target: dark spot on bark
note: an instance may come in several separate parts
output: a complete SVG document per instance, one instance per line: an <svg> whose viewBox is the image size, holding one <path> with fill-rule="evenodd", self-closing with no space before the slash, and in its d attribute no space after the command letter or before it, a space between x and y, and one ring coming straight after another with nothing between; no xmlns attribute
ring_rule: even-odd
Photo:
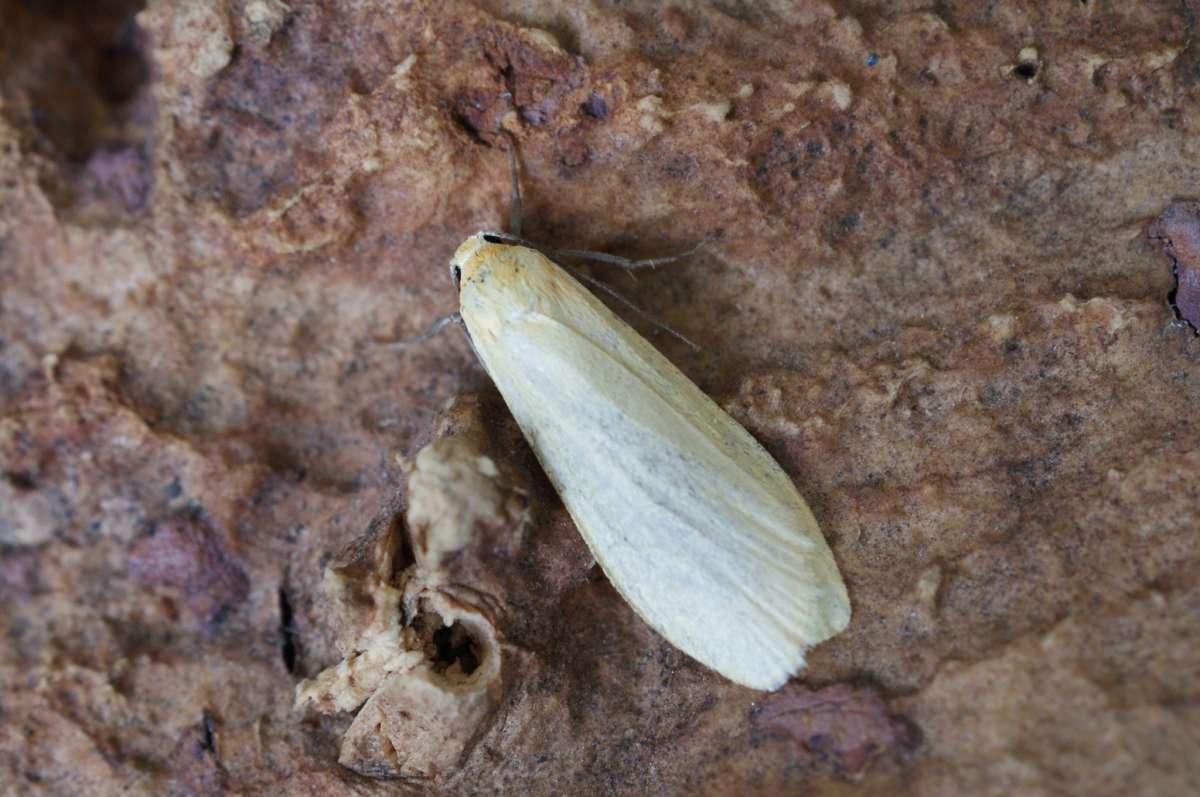
<svg viewBox="0 0 1200 797"><path fill-rule="evenodd" d="M102 169L105 151L128 146L140 151L143 145L116 143L143 136L150 125L154 105L145 89L149 84L150 71L136 17L145 5L144 0L107 0L103 2L20 2L4 7L2 24L20 32L8 37L3 67L0 71L0 95L24 98L11 108L28 107L28 115L15 120L34 151L53 166L40 175L46 196L57 209L71 210L91 193L88 184L94 160L100 159ZM134 190L118 198L124 206L139 206L144 193ZM148 170L134 169L139 175L130 182L131 186L147 181ZM47 60L43 54L61 51L70 56Z"/></svg>
<svg viewBox="0 0 1200 797"><path fill-rule="evenodd" d="M982 390L979 397L981 402L986 405L993 406L999 404L1003 399L1003 387L996 385L990 385Z"/></svg>
<svg viewBox="0 0 1200 797"><path fill-rule="evenodd" d="M201 747L208 752L215 754L215 730L213 721L207 710L202 711L201 734Z"/></svg>
<svg viewBox="0 0 1200 797"><path fill-rule="evenodd" d="M603 97L596 93L592 93L585 102L581 103L581 110L587 115L598 120L603 120L607 118L609 114L609 109L607 104Z"/></svg>
<svg viewBox="0 0 1200 797"><path fill-rule="evenodd" d="M1024 62L1014 67L1013 74L1022 79L1027 80L1031 80L1037 76L1039 69L1038 64L1034 62Z"/></svg>
<svg viewBox="0 0 1200 797"><path fill-rule="evenodd" d="M215 724L208 712L204 711L199 725L188 728L167 756L164 763L166 774L181 787L178 793L193 795L223 795L229 792L228 775L216 754Z"/></svg>
<svg viewBox="0 0 1200 797"><path fill-rule="evenodd" d="M5 473L5 477L11 486L18 491L24 492L33 491L36 487L36 483L32 475L28 473L20 471L11 471Z"/></svg>
<svg viewBox="0 0 1200 797"><path fill-rule="evenodd" d="M18 65L4 79L5 88L28 95L34 125L55 154L77 164L84 162L102 141L101 132L122 124L129 111L128 106L148 80L149 72L134 16L146 5L139 0L114 1L94 4L21 2L4 14L27 17L16 29L30 30L44 41L61 40L72 55L69 63L47 65L26 74ZM12 63L22 62L19 53ZM18 48L27 42L14 42Z"/></svg>

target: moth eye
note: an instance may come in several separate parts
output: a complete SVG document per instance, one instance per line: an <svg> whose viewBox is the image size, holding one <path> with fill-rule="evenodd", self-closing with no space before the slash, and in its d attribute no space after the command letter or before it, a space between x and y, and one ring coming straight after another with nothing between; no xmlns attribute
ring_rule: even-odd
<svg viewBox="0 0 1200 797"><path fill-rule="evenodd" d="M456 265L452 267L452 277L455 284L457 286L461 283L461 270L459 266Z"/></svg>

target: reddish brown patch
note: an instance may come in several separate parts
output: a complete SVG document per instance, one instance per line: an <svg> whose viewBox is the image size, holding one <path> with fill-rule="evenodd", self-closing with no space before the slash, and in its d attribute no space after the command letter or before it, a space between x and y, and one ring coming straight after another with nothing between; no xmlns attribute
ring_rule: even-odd
<svg viewBox="0 0 1200 797"><path fill-rule="evenodd" d="M1160 242L1177 282L1167 298L1177 317L1188 323L1194 331L1200 334L1200 202L1190 201L1176 201L1171 204L1150 227L1148 233L1151 239Z"/></svg>
<svg viewBox="0 0 1200 797"><path fill-rule="evenodd" d="M800 685L789 685L772 695L752 713L752 720L757 727L769 733L789 736L803 749L821 759L831 761L836 769L847 775L859 775L874 757L889 750L910 745L913 741L911 731L903 721L889 716L884 700L872 689L851 687L845 684L836 684L823 689L810 690Z"/></svg>
<svg viewBox="0 0 1200 797"><path fill-rule="evenodd" d="M484 57L501 75L512 98L512 102L525 122L536 127L544 126L556 115L568 93L583 84L585 74L579 59L532 42L529 38L508 28L497 28L483 42Z"/></svg>
<svg viewBox="0 0 1200 797"><path fill-rule="evenodd" d="M509 106L499 98L494 91L479 89L468 89L459 94L454 100L453 117L473 136L488 143L493 143L495 132L499 129L502 116L507 111Z"/></svg>
<svg viewBox="0 0 1200 797"><path fill-rule="evenodd" d="M136 541L130 553L130 568L136 579L146 585L177 590L183 603L207 623L218 623L245 598L248 591L248 579L240 567L229 559L211 530L205 524L189 519L174 519L156 526L151 534Z"/></svg>

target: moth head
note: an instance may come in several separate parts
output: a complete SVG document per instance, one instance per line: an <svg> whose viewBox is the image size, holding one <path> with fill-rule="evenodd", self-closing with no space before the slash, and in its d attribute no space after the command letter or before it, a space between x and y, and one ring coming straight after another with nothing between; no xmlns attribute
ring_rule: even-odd
<svg viewBox="0 0 1200 797"><path fill-rule="evenodd" d="M497 242L491 234L486 232L479 232L466 239L458 248L451 259L449 266L449 272L456 289L460 289L463 282L469 280L479 266L478 257L480 248Z"/></svg>

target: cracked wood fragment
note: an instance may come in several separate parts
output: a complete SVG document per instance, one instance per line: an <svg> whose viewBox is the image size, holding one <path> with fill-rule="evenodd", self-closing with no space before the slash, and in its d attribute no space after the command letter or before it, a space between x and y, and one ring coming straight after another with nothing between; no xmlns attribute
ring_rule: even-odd
<svg viewBox="0 0 1200 797"><path fill-rule="evenodd" d="M503 685L501 644L497 626L503 606L504 584L478 567L488 554L517 545L526 520L522 491L514 487L484 450L478 408L467 401L450 404L446 414L466 419L453 435L436 439L417 454L409 470L408 508L403 517L385 513L326 570L324 587L339 634L337 645L344 659L296 687L296 706L324 713L358 710L343 739L338 762L367 776L435 778L454 767L483 733L499 702Z"/></svg>

